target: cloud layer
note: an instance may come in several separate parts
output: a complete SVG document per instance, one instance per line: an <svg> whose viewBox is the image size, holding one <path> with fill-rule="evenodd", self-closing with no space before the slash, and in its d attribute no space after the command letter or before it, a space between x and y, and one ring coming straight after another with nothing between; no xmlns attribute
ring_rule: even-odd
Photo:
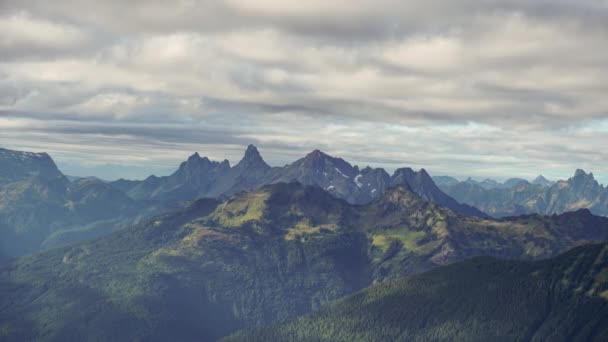
<svg viewBox="0 0 608 342"><path fill-rule="evenodd" d="M0 143L8 147L48 151L67 164L146 166L151 170L165 170L195 150L218 159L238 159L244 144L256 142L272 164L280 165L316 147L363 164L393 167L408 165L461 176L531 176L541 172L552 177L565 177L581 166L601 176L606 173L608 118L608 8L608 1L423 1L278 1L274 0L176 1L6 1L0 6Z"/></svg>

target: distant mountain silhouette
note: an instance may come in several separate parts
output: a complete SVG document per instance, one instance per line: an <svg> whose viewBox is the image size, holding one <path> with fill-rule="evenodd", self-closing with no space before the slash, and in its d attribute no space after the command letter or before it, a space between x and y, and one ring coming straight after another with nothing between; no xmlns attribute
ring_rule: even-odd
<svg viewBox="0 0 608 342"><path fill-rule="evenodd" d="M509 216L533 213L548 214L556 214L586 208L596 215L608 216L608 189L599 184L595 179L592 173L587 173L579 168L571 178L554 182L549 181L542 176L537 177L532 183L525 181L520 182L510 187L503 187L485 188L480 184L469 182L463 182L447 184L442 182L441 186L442 190L460 202L479 208L486 213L496 217Z"/></svg>
<svg viewBox="0 0 608 342"><path fill-rule="evenodd" d="M249 145L242 160L232 168L227 161L219 162L210 161L207 157L202 158L196 153L181 164L178 170L170 176L162 177L150 177L142 182L119 180L113 183L118 188L126 192L135 200L158 200L162 201L189 200L204 197L228 196L238 192L252 190L267 184L296 181L306 185L318 186L335 196L353 204L365 204L380 196L388 187L400 184L407 184L422 198L441 205L463 214L483 217L487 216L483 212L473 207L459 203L439 189L425 170L415 171L409 168L398 169L391 177L384 169L367 167L361 170L340 158L333 157L321 151L317 150L294 162L283 167L270 167L263 159L255 146Z"/></svg>

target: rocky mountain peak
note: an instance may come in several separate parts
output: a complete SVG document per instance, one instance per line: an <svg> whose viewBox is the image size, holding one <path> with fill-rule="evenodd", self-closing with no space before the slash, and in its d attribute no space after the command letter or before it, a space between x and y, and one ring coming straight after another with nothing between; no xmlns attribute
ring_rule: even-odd
<svg viewBox="0 0 608 342"><path fill-rule="evenodd" d="M554 182L550 181L541 174L542 175L537 176L532 182L532 184L545 186L549 186L553 184L553 183Z"/></svg>
<svg viewBox="0 0 608 342"><path fill-rule="evenodd" d="M330 156L323 152L317 149L315 149L315 150L306 155L304 159L310 161L320 160L322 159L331 158Z"/></svg>
<svg viewBox="0 0 608 342"><path fill-rule="evenodd" d="M578 191L583 191L581 192L586 193L589 191L596 191L600 189L600 185L594 178L593 173L587 173L581 169L577 169L573 177L568 180L568 184Z"/></svg>
<svg viewBox="0 0 608 342"><path fill-rule="evenodd" d="M411 186L413 181L416 180L416 183L421 186L428 185L435 185L432 179L425 169L421 169L420 171L416 172L411 168L408 167L396 169L392 179L397 180L397 184L401 184L405 183Z"/></svg>
<svg viewBox="0 0 608 342"><path fill-rule="evenodd" d="M316 149L294 164L295 165L302 166L306 168L319 171L324 170L327 168L333 171L337 172L346 177L354 177L360 171L344 160L340 158L333 157L317 149Z"/></svg>
<svg viewBox="0 0 608 342"><path fill-rule="evenodd" d="M245 152L244 156L240 162L238 163L236 167L258 168L265 169L270 169L270 167L263 159L258 150L256 146L250 144Z"/></svg>
<svg viewBox="0 0 608 342"><path fill-rule="evenodd" d="M0 165L3 165L0 169L0 183L18 180L34 176L46 179L62 178L63 176L50 156L46 153L39 153L16 151L0 148Z"/></svg>
<svg viewBox="0 0 608 342"><path fill-rule="evenodd" d="M207 164L211 162L210 161L207 157L202 157L197 153L199 152L196 152L188 158L186 162L182 163L184 164L192 166L193 165Z"/></svg>
<svg viewBox="0 0 608 342"><path fill-rule="evenodd" d="M432 181L432 179L428 172L423 168L421 168L418 173L418 174L420 178L425 180Z"/></svg>
<svg viewBox="0 0 608 342"><path fill-rule="evenodd" d="M174 174L180 177L184 177L188 179L195 178L207 177L209 172L221 172L228 171L230 168L229 162L226 159L222 162L212 161L207 157L201 157L197 151L185 161L181 163L179 168Z"/></svg>
<svg viewBox="0 0 608 342"><path fill-rule="evenodd" d="M212 162L206 157L201 157L198 152L195 152L195 153L188 157L188 159L184 162L182 164L196 165L203 164L208 164Z"/></svg>
<svg viewBox="0 0 608 342"><path fill-rule="evenodd" d="M416 173L413 169L408 167L403 167L405 168L399 168L395 170L394 175L412 175Z"/></svg>
<svg viewBox="0 0 608 342"><path fill-rule="evenodd" d="M257 147L254 146L256 145L250 144L247 146L247 150L245 152L245 159L250 159L261 158L260 152Z"/></svg>
<svg viewBox="0 0 608 342"><path fill-rule="evenodd" d="M575 172L573 179L574 178L581 178L590 179L594 179L594 177L593 173L587 173L582 169L577 169Z"/></svg>

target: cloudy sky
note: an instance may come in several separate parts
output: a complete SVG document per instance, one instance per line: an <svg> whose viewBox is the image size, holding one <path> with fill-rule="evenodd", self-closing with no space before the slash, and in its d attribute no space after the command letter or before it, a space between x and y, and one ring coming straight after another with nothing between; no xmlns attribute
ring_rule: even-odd
<svg viewBox="0 0 608 342"><path fill-rule="evenodd" d="M214 159L238 161L248 143L256 144L270 165L284 165L317 148L360 165L380 166L392 170L400 166L423 167L437 175L507 178L513 176L532 177L540 173L552 178L568 178L577 167L592 171L604 184L608 181L608 0L465 1L343 0L88 1L51 1L5 0L0 1L0 146L14 149L49 152L64 171L70 174L141 178L151 173L166 174L195 151Z"/></svg>

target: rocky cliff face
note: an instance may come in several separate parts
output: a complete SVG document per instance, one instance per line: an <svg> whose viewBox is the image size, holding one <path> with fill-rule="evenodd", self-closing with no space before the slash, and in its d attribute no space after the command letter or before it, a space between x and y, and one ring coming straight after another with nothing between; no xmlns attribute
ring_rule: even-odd
<svg viewBox="0 0 608 342"><path fill-rule="evenodd" d="M55 164L48 154L44 153L37 153L16 151L0 148L0 184L3 184L24 179L30 177L39 177L47 179L51 179L63 177L62 173L60 172Z"/></svg>

